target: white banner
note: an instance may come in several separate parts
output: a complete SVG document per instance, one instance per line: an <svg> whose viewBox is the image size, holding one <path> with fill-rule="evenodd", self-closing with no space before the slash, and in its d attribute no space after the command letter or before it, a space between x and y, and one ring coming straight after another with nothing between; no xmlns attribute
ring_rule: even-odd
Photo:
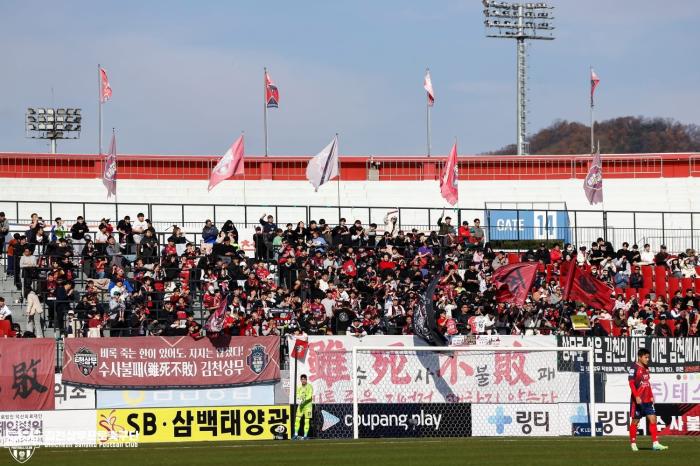
<svg viewBox="0 0 700 466"><path fill-rule="evenodd" d="M651 374L650 380L654 397L655 403L668 403L672 404L693 403L700 403L700 373L688 373L684 374ZM628 382L628 376L625 374L608 374L606 378L605 389L605 401L611 403L629 403L630 397L630 390Z"/></svg>
<svg viewBox="0 0 700 466"><path fill-rule="evenodd" d="M584 431L590 432L588 410L588 405L577 403L564 403L560 404L544 404L540 405L526 404L472 405L472 436L561 436L584 435ZM596 421L602 429L602 435L626 436L628 431L628 406L624 404L605 403L596 405ZM640 425L643 429L645 421L641 421Z"/></svg>
<svg viewBox="0 0 700 466"><path fill-rule="evenodd" d="M580 400L579 379L587 376L569 372L558 372L556 352L486 352L453 353L423 352L416 354L396 352L358 353L359 402L364 403L537 403L576 402ZM290 380L293 385L297 374L306 374L314 390L314 403L352 403L352 348L356 346L394 346L398 348L410 346L426 346L420 338L409 336L369 336L362 338L347 336L310 336L307 354L303 360L292 361ZM510 346L553 346L557 342L553 339L494 336L473 340L472 344L487 347ZM290 340L289 347L293 348L294 341Z"/></svg>
<svg viewBox="0 0 700 466"><path fill-rule="evenodd" d="M151 390L97 390L97 409L124 408L171 407L188 407L195 406L200 407L225 406L274 405L274 384L262 384L239 387L208 389Z"/></svg>
<svg viewBox="0 0 700 466"><path fill-rule="evenodd" d="M80 387L72 385L63 384L61 378L61 374L55 374L54 396L55 398L55 410L62 410L95 409L95 390L91 388Z"/></svg>
<svg viewBox="0 0 700 466"><path fill-rule="evenodd" d="M24 445L52 446L69 445L87 445L94 446L97 442L97 418L95 410L71 410L69 411L28 411L0 412L0 446L4 447Z"/></svg>

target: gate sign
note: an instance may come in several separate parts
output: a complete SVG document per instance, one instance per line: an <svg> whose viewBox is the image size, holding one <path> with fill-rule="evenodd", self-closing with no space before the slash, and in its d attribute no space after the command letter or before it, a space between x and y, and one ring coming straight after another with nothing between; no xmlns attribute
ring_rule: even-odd
<svg viewBox="0 0 700 466"><path fill-rule="evenodd" d="M570 236L568 211L508 210L487 210L485 216L488 221L488 239L493 240L540 240L555 239L570 243Z"/></svg>

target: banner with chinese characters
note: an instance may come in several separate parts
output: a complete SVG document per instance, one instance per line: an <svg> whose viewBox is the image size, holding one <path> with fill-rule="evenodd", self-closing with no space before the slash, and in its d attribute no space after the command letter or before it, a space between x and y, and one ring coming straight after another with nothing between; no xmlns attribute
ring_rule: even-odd
<svg viewBox="0 0 700 466"><path fill-rule="evenodd" d="M637 353L640 348L647 348L650 352L649 372L654 373L687 373L700 372L700 338L692 337L665 338L661 337L572 337L562 336L558 338L558 347L576 347L589 346L594 348L594 364L596 372L617 373L626 373L637 358ZM581 352L569 354L563 351L560 355L560 371L588 371L587 361Z"/></svg>
<svg viewBox="0 0 700 466"><path fill-rule="evenodd" d="M195 340L189 336L177 337L148 337L83 339L66 339L64 347L63 372L63 383L102 388L176 388L221 387L273 381L280 378L279 355L280 341L278 336L248 337L236 337L218 341L216 345L208 339Z"/></svg>
<svg viewBox="0 0 700 466"><path fill-rule="evenodd" d="M579 380L587 380L587 374L557 371L556 351L535 351L531 352L493 351L500 346L552 346L556 341L547 339L496 336L480 338L475 344L484 346L484 351L440 352L401 350L410 346L424 346L421 339L410 336L370 336L359 339L351 336L310 336L307 355L291 365L290 381L292 385L302 374L306 374L313 387L315 404L351 403L353 399L352 370L352 349L356 346L392 346L396 351L357 352L358 399L360 403L539 403L578 402L586 395L579 388L587 386ZM295 402L290 395L290 403Z"/></svg>
<svg viewBox="0 0 700 466"><path fill-rule="evenodd" d="M290 427L290 406L278 406L164 408L142 409L114 409L97 411L97 430L98 444L119 443L117 439L125 437L133 438L139 443L212 441L289 439Z"/></svg>
<svg viewBox="0 0 700 466"><path fill-rule="evenodd" d="M53 410L55 405L54 398L54 377L56 362L55 340L46 338L34 339L0 338L0 411Z"/></svg>

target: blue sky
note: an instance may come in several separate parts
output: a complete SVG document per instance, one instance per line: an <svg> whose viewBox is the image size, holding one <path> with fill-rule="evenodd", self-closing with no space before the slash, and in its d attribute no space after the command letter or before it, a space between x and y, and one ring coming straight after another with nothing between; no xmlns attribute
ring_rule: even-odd
<svg viewBox="0 0 700 466"><path fill-rule="evenodd" d="M115 96L104 108L105 149L110 128L117 129L119 153L196 154L222 154L242 129L246 132L246 154L262 154L262 69L267 66L281 93L280 109L269 111L271 155L309 155L323 148L335 132L339 132L341 155L419 155L425 153L425 96L421 86L425 67L430 66L437 99L433 112L433 154L447 153L454 137L458 137L460 154L485 152L515 141L515 44L511 41L485 38L481 0L285 1L108 1L33 2L6 0L0 3L0 52L4 64L0 77L0 151L46 151L47 144L24 138L24 112L27 106L76 106L85 109L81 140L58 143L60 152L93 153L97 147L97 62L107 68ZM592 64L602 80L597 92L597 116L602 119L626 115L670 117L686 123L700 123L700 27L700 2L688 0L554 0L556 41L533 41L529 47L530 133L561 119L588 121L588 67Z"/></svg>

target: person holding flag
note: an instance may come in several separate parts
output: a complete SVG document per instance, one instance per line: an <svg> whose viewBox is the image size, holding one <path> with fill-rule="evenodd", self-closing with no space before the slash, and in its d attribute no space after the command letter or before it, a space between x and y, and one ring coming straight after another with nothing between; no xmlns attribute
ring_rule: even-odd
<svg viewBox="0 0 700 466"><path fill-rule="evenodd" d="M296 400L297 404L296 409L293 439L299 439L299 432L302 418L304 418L304 433L302 439L306 440L308 438L310 427L312 421L313 407L313 389L312 385L308 383L307 375L303 373L300 377L300 384L297 388L296 393Z"/></svg>

